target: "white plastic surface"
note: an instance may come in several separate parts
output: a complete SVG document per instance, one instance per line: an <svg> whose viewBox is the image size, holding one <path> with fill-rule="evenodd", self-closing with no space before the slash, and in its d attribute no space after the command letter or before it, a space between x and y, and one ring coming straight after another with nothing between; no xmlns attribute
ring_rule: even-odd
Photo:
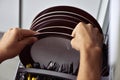
<svg viewBox="0 0 120 80"><path fill-rule="evenodd" d="M18 24L19 20L18 22L19 18L18 20L19 14L19 0L0 0L0 32L6 32L9 28L18 27Z"/></svg>
<svg viewBox="0 0 120 80"><path fill-rule="evenodd" d="M99 10L100 2L102 0L23 0L23 17L22 15L23 19L23 26L21 27L29 29L32 21L37 14L42 11L46 9L47 8L55 6L65 5L70 6L76 7L82 9L86 11L96 18L97 18L97 15Z"/></svg>

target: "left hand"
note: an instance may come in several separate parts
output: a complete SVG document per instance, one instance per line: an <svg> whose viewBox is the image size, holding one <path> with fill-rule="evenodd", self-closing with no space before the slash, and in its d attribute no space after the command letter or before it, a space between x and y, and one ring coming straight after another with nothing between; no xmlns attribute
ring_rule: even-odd
<svg viewBox="0 0 120 80"><path fill-rule="evenodd" d="M25 46L34 42L38 39L34 37L29 37L32 36L36 33L36 32L29 30L22 29L18 28L12 28L5 33L0 41L0 62L4 61L6 59L12 58L18 55Z"/></svg>

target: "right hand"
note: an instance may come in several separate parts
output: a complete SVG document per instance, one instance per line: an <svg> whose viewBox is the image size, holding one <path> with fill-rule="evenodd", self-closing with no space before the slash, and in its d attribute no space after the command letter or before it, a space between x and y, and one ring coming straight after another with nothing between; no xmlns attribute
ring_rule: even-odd
<svg viewBox="0 0 120 80"><path fill-rule="evenodd" d="M91 24L87 24L80 22L75 28L72 33L73 38L74 37L71 41L71 43L72 47L79 51L80 51L80 63L79 70L77 78L77 80L100 80L101 76L101 71L102 55L102 51L103 39L103 35L99 32L98 28L94 28Z"/></svg>
<svg viewBox="0 0 120 80"><path fill-rule="evenodd" d="M103 43L103 35L99 32L98 28L94 28L91 24L86 24L82 22L80 22L75 28L72 33L73 38L74 37L71 41L71 43L72 47L81 52L81 51L94 48L100 48L101 50Z"/></svg>

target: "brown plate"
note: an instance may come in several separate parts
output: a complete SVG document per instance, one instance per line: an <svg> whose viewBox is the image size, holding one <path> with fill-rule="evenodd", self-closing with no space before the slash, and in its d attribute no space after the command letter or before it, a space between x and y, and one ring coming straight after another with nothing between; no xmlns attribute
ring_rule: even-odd
<svg viewBox="0 0 120 80"><path fill-rule="evenodd" d="M56 32L65 33L71 35L73 30L73 29L68 27L62 26L48 26L50 27L46 27L38 29L36 32L41 32L39 33L46 32Z"/></svg>
<svg viewBox="0 0 120 80"><path fill-rule="evenodd" d="M76 19L78 23L79 22L81 21L87 23L89 22L89 19L86 19L85 17L72 12L62 11L53 11L55 12L50 12L42 15L38 17L32 21L32 25L38 21L39 20L45 17L57 15L60 15L70 17L74 20L74 18L76 22Z"/></svg>
<svg viewBox="0 0 120 80"><path fill-rule="evenodd" d="M73 28L75 27L77 23L70 20L62 19L49 19L51 20L46 20L38 24L31 28L33 29L30 29L35 31L41 28L52 26L64 26L68 27Z"/></svg>
<svg viewBox="0 0 120 80"><path fill-rule="evenodd" d="M70 47L65 46L68 45L70 46L70 41L72 38L70 35L71 31L65 31L70 29L64 28L65 29L67 30L63 30L63 27L59 28L60 29L59 31L57 27L55 28L54 26L64 26L72 29L76 26L77 22L77 19L79 22L79 20L83 22L91 23L95 28L96 26L103 35L102 30L100 26L97 21L96 21L94 17L91 16L91 15L84 11L80 9L74 7L66 6L56 6L47 9L39 13L34 19L31 28L31 30L37 31L41 31L41 33L35 36L39 39L39 40L33 44L26 46L23 50L20 55L21 62L25 65L30 63L31 64L35 63L33 62L38 62L41 64L45 64L45 65L49 62L47 61L53 60L61 64L66 63L68 63L74 61L75 67L78 63L79 65L79 52L78 52ZM108 60L108 52L104 52L109 49L105 50L105 44L103 47L103 61L102 70L103 68L102 75L105 76L106 76L110 73L106 70L110 70L107 68L109 68L107 62L108 64L107 58ZM58 53L63 50L65 52ZM68 48L70 51L66 52ZM72 17L76 18L75 21ZM74 51L72 53L71 49L72 50ZM66 14L66 19L65 17ZM77 54L72 54L75 53ZM77 59L72 59L75 58ZM67 56L66 54L67 52ZM69 57L68 55L69 53ZM51 32L48 32L49 31ZM59 55L60 54L62 55ZM76 56L78 57L75 57Z"/></svg>
<svg viewBox="0 0 120 80"><path fill-rule="evenodd" d="M55 15L51 15L41 18L40 18L36 21L32 23L31 27L35 28L34 27L34 26L44 21L52 19L64 19L72 21L76 23L76 24L82 21L87 22L89 21L83 20L84 18L83 19L81 18L78 19L78 18L67 15L65 15L61 14L63 15L59 14L61 15L57 14Z"/></svg>
<svg viewBox="0 0 120 80"><path fill-rule="evenodd" d="M75 50L71 47L70 42L72 38L69 34L54 32L45 32L35 35L39 40L37 41L33 44L29 45L24 48L19 56L21 61L24 66L28 65L26 64L31 64L31 65L35 62L39 62L42 66L43 64L46 65L50 62L48 61L54 61L60 64L69 64L73 62L74 64L74 68L77 68L77 66L79 63L79 52Z"/></svg>
<svg viewBox="0 0 120 80"><path fill-rule="evenodd" d="M83 10L75 7L67 6L53 6L55 7L51 7L41 12L35 17L33 21L40 16L47 13L57 11L65 11L74 13L84 17L84 18L89 20L91 24L99 29L102 34L102 30L100 26L94 17L93 18L90 14Z"/></svg>

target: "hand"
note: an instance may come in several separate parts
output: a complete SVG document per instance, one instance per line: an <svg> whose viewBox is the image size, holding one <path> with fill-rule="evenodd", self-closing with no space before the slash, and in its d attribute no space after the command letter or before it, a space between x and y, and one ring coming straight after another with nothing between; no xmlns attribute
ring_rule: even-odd
<svg viewBox="0 0 120 80"><path fill-rule="evenodd" d="M98 28L94 28L91 24L87 24L80 22L75 28L72 33L73 38L74 37L71 41L71 43L72 47L79 51L80 51L80 65L78 75L77 80L100 80L101 76L101 71L102 55L102 51L103 39L103 35L99 32Z"/></svg>
<svg viewBox="0 0 120 80"><path fill-rule="evenodd" d="M36 33L36 32L29 30L22 29L18 28L12 28L5 33L0 41L0 62L1 62L6 59L12 58L18 55L25 46L34 42L38 39L34 37L29 37L32 36Z"/></svg>
<svg viewBox="0 0 120 80"><path fill-rule="evenodd" d="M87 24L80 22L75 28L72 33L73 38L74 37L71 42L72 47L81 52L82 51L84 51L88 49L89 47L89 49L96 48L96 49L99 48L101 49L103 44L103 35L99 32L98 28L94 28L91 24Z"/></svg>

